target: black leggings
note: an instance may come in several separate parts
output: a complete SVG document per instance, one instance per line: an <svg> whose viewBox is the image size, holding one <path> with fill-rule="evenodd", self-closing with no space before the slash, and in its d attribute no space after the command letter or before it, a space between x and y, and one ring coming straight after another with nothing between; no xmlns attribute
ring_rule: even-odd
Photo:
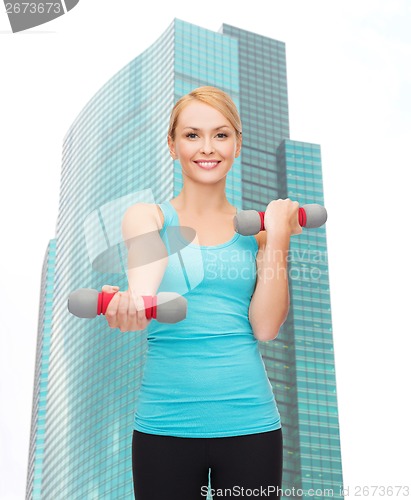
<svg viewBox="0 0 411 500"><path fill-rule="evenodd" d="M133 430L132 457L134 492L135 500L207 500L209 467L211 469L210 486L214 499L223 498L279 498L282 480L283 441L281 428L273 431L230 437L208 438L187 438L148 434Z"/></svg>

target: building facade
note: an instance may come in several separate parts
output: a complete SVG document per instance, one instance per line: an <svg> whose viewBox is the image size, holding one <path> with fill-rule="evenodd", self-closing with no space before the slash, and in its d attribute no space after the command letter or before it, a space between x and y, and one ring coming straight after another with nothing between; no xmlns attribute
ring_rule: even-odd
<svg viewBox="0 0 411 500"><path fill-rule="evenodd" d="M33 395L30 441L26 488L30 499L41 499L42 474L44 454L44 447L46 420L47 393L49 373L49 363L52 317L56 244L56 240L52 239L47 247L43 264L41 283L37 343Z"/></svg>
<svg viewBox="0 0 411 500"><path fill-rule="evenodd" d="M32 425L27 490L27 498L46 499L132 499L131 444L135 401L144 366L146 343L145 332L122 332L108 328L104 318L80 319L67 312L67 297L71 291L83 287L101 289L102 284L116 284L127 290L124 247L121 240L120 223L126 207L138 201L161 203L176 196L182 188L181 166L170 157L166 138L170 111L178 98L200 85L212 85L223 89L232 97L240 112L243 124L243 150L227 177L227 199L238 208L263 210L272 199L289 197L301 203L323 203L320 146L289 140L289 127L285 48L284 43L224 24L215 32L175 19L156 42L117 73L100 89L79 114L64 138L59 210L55 242L52 295L48 296L52 309L51 325L39 325L38 359L44 357L48 373L36 368L34 401L39 400L40 389L44 386L46 405L33 404L32 423L44 418L44 425ZM284 434L284 470L283 489L334 489L334 497L341 498L342 475L334 365L325 227L306 231L291 241L290 281L291 311L276 340L259 345L281 414Z"/></svg>

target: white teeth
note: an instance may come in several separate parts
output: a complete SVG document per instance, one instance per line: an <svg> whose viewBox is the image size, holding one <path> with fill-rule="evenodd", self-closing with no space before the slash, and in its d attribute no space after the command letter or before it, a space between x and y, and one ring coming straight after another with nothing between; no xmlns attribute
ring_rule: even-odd
<svg viewBox="0 0 411 500"><path fill-rule="evenodd" d="M217 165L219 163L217 162L196 162L202 167L212 167Z"/></svg>

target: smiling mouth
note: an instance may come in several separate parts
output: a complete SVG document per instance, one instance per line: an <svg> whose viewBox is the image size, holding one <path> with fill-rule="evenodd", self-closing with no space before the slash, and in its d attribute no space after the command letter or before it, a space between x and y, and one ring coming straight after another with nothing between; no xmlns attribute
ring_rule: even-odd
<svg viewBox="0 0 411 500"><path fill-rule="evenodd" d="M195 161L195 163L199 166L204 169L211 169L217 166L220 162L221 161Z"/></svg>

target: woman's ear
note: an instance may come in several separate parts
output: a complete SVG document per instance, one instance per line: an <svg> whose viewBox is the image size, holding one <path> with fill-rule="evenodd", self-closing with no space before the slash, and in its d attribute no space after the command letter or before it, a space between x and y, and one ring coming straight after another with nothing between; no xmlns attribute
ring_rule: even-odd
<svg viewBox="0 0 411 500"><path fill-rule="evenodd" d="M174 142L170 136L168 136L168 145L170 152L171 157L172 155L173 160L179 159L178 158L175 152Z"/></svg>
<svg viewBox="0 0 411 500"><path fill-rule="evenodd" d="M240 155L242 143L242 135L240 132L240 135L236 137L236 147L235 158L236 158Z"/></svg>

